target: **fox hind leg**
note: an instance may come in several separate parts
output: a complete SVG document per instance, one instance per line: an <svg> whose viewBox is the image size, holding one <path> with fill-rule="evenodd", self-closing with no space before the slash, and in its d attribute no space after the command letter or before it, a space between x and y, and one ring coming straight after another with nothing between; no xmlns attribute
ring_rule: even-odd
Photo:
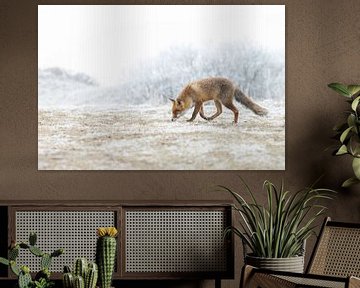
<svg viewBox="0 0 360 288"><path fill-rule="evenodd" d="M219 116L222 112L222 105L220 101L218 100L214 100L216 108L217 108L217 112L210 117L208 117L208 120L212 120Z"/></svg>
<svg viewBox="0 0 360 288"><path fill-rule="evenodd" d="M239 112L238 110L232 102L228 103L223 103L225 107L226 107L231 110L234 114L234 122L235 124L238 123L238 118Z"/></svg>

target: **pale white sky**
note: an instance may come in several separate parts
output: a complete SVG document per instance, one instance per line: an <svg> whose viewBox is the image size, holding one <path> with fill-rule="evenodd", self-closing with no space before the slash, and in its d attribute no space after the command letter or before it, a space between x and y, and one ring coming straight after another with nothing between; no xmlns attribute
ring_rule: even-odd
<svg viewBox="0 0 360 288"><path fill-rule="evenodd" d="M78 72L83 72L95 78L102 85L115 85L122 82L130 75L131 69L172 46L183 45L201 49L206 49L220 43L233 42L252 43L261 47L285 54L285 5L129 5L38 5L38 68L60 67Z"/></svg>

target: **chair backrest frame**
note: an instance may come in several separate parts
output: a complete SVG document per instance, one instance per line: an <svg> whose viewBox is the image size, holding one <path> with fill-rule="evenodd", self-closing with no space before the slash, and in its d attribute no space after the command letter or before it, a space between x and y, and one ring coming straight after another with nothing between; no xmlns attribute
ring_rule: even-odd
<svg viewBox="0 0 360 288"><path fill-rule="evenodd" d="M349 276L354 274L355 271L357 277L360 277L360 268L358 273L356 267L360 267L360 257L356 256L360 254L360 241L355 243L351 248L351 243L354 243L353 239L360 239L360 223L348 223L331 221L331 217L326 217L321 228L320 233L306 270L306 273L336 276ZM349 240L351 239L350 244L346 247L346 251L342 252L343 246L347 239L346 240L347 232L349 235ZM349 259L343 260L334 255L343 256ZM356 259L355 263L351 263L351 259ZM334 251L334 247L339 248L339 251ZM348 272L345 266L351 268ZM338 244L341 241L340 245L336 245L336 240ZM345 261L345 265L340 262ZM359 242L359 246L355 245ZM336 263L333 263L335 259ZM341 237L337 239L336 237Z"/></svg>

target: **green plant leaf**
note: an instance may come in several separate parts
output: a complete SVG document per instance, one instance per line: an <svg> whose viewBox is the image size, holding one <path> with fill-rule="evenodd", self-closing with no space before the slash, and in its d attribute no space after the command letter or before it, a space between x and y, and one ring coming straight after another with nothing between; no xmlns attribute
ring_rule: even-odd
<svg viewBox="0 0 360 288"><path fill-rule="evenodd" d="M332 89L338 93L339 94L346 97L350 98L351 96L350 92L348 90L347 86L343 84L339 83L330 83L332 84L328 84L328 87Z"/></svg>
<svg viewBox="0 0 360 288"><path fill-rule="evenodd" d="M354 157L353 161L352 162L352 166L354 173L356 177L356 178L360 180L360 158Z"/></svg>
<svg viewBox="0 0 360 288"><path fill-rule="evenodd" d="M360 98L360 96L356 97L352 102L351 107L353 111L357 111L356 110L359 104Z"/></svg>
<svg viewBox="0 0 360 288"><path fill-rule="evenodd" d="M347 88L347 90L351 96L353 96L360 92L360 85L348 85Z"/></svg>
<svg viewBox="0 0 360 288"><path fill-rule="evenodd" d="M353 152L355 152L352 146L352 143L351 138L353 137L350 137L350 139L347 144L347 146L346 144L349 154L352 155L354 157L355 157L355 153Z"/></svg>
<svg viewBox="0 0 360 288"><path fill-rule="evenodd" d="M232 232L243 240L243 243L250 248L254 255L260 257L289 257L301 254L304 241L314 233L314 227L313 222L325 212L325 207L317 204L317 201L324 199L331 199L330 194L334 191L326 189L305 188L293 193L284 190L283 182L279 190L270 181L265 181L263 186L266 191L268 201L265 206L260 205L255 199L251 198L252 202L246 202L242 196L223 186L222 189L232 194L238 203L233 208L241 215L240 229L235 227L227 228L226 233ZM248 186L245 193L252 193ZM313 212L310 217L310 211Z"/></svg>
<svg viewBox="0 0 360 288"><path fill-rule="evenodd" d="M353 126L349 127L341 134L340 139L341 143L345 143L343 142L347 139L346 138L351 130L352 130Z"/></svg>
<svg viewBox="0 0 360 288"><path fill-rule="evenodd" d="M355 177L352 177L343 182L342 187L347 188L353 185L358 184L360 183L360 180L359 179Z"/></svg>
<svg viewBox="0 0 360 288"><path fill-rule="evenodd" d="M0 263L5 265L9 265L9 260L5 258L1 257L0 258Z"/></svg>
<svg viewBox="0 0 360 288"><path fill-rule="evenodd" d="M354 128L356 125L356 116L352 113L350 113L347 119L347 123L349 127L353 126Z"/></svg>
<svg viewBox="0 0 360 288"><path fill-rule="evenodd" d="M336 155L343 155L348 153L348 151L346 145L342 145L338 150L336 153Z"/></svg>
<svg viewBox="0 0 360 288"><path fill-rule="evenodd" d="M353 135L352 137L351 135L348 145L348 149L354 157L360 157L360 139L358 135Z"/></svg>

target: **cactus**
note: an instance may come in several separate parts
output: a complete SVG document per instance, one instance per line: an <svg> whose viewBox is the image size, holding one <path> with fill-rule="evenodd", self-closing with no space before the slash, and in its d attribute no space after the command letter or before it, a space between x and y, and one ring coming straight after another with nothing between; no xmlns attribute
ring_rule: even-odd
<svg viewBox="0 0 360 288"><path fill-rule="evenodd" d="M31 246L35 246L37 241L37 236L35 232L31 232L29 236L29 243Z"/></svg>
<svg viewBox="0 0 360 288"><path fill-rule="evenodd" d="M73 277L72 273L66 272L68 273L64 273L62 278L63 282L63 287L66 288L73 288L74 286L74 275Z"/></svg>
<svg viewBox="0 0 360 288"><path fill-rule="evenodd" d="M24 265L25 266L22 266L20 270L22 270L20 271L26 274L29 274L30 272L30 271L29 267Z"/></svg>
<svg viewBox="0 0 360 288"><path fill-rule="evenodd" d="M74 284L74 277L69 266L64 266L62 278L63 287L66 288L73 288Z"/></svg>
<svg viewBox="0 0 360 288"><path fill-rule="evenodd" d="M36 233L30 233L29 240L29 244L23 242L17 243L15 241L11 241L8 253L8 259L0 257L0 263L6 265L10 266L11 270L18 278L18 284L19 288L40 287L51 287L52 282L50 280L50 273L49 268L53 257L59 256L64 253L63 249L59 249L50 254L45 253L36 246L35 246L37 238ZM25 266L19 267L16 262L20 249L28 250L29 252L38 257L41 257L41 264L40 262L41 270L35 275L35 281L32 280L29 267Z"/></svg>
<svg viewBox="0 0 360 288"><path fill-rule="evenodd" d="M85 284L85 288L95 288L96 286L97 281L98 277L98 267L96 263L89 263L87 273L86 271Z"/></svg>
<svg viewBox="0 0 360 288"><path fill-rule="evenodd" d="M73 286L75 288L85 288L85 285L84 280L82 276L77 275L77 276L74 277Z"/></svg>
<svg viewBox="0 0 360 288"><path fill-rule="evenodd" d="M49 279L51 274L49 270L47 269L49 268L45 268L41 270L35 275L35 280L40 281L43 277L43 279L47 279L47 280Z"/></svg>
<svg viewBox="0 0 360 288"><path fill-rule="evenodd" d="M114 269L116 254L116 238L117 232L116 228L112 227L105 228L97 228L97 234L99 237L97 240L96 255L96 259L99 270L99 282L101 288L110 288L111 286L112 276Z"/></svg>
<svg viewBox="0 0 360 288"><path fill-rule="evenodd" d="M27 266L26 268L28 269L22 269L22 270L19 275L18 282L18 284L19 288L28 288L32 282L32 280L31 276L29 272L29 268ZM24 271L25 270L27 271Z"/></svg>
<svg viewBox="0 0 360 288"><path fill-rule="evenodd" d="M22 243L19 244L19 247L23 249L29 249L30 245L27 244L22 242Z"/></svg>
<svg viewBox="0 0 360 288"><path fill-rule="evenodd" d="M71 269L67 266L64 266L63 280L63 284L64 288L78 288L74 285L76 280L78 286L84 285L83 288L95 288L96 286L98 275L98 269L96 263L92 263L86 264L88 263L87 259L83 258L77 258L74 264L74 273L71 273Z"/></svg>
<svg viewBox="0 0 360 288"><path fill-rule="evenodd" d="M64 249L59 249L55 250L55 251L51 253L51 257L57 257L64 253Z"/></svg>
<svg viewBox="0 0 360 288"><path fill-rule="evenodd" d="M75 262L74 268L74 272L75 276L80 276L84 279L85 279L86 273L88 267L88 263L86 258L78 258Z"/></svg>
<svg viewBox="0 0 360 288"><path fill-rule="evenodd" d="M8 256L9 260L13 260L15 261L19 254L19 246L16 245L16 246L8 251Z"/></svg>
<svg viewBox="0 0 360 288"><path fill-rule="evenodd" d="M30 252L34 255L38 257L42 257L44 253L37 247L35 246L29 246L29 248L28 248Z"/></svg>
<svg viewBox="0 0 360 288"><path fill-rule="evenodd" d="M71 273L71 268L69 266L65 265L63 269L63 273Z"/></svg>
<svg viewBox="0 0 360 288"><path fill-rule="evenodd" d="M52 261L52 258L50 254L46 253L45 252L41 258L41 262L40 263L41 269L47 268L48 269L49 269Z"/></svg>
<svg viewBox="0 0 360 288"><path fill-rule="evenodd" d="M12 260L9 262L10 266L10 267L13 273L17 276L19 276L19 275L21 271L19 267L17 266L15 261L13 260Z"/></svg>

